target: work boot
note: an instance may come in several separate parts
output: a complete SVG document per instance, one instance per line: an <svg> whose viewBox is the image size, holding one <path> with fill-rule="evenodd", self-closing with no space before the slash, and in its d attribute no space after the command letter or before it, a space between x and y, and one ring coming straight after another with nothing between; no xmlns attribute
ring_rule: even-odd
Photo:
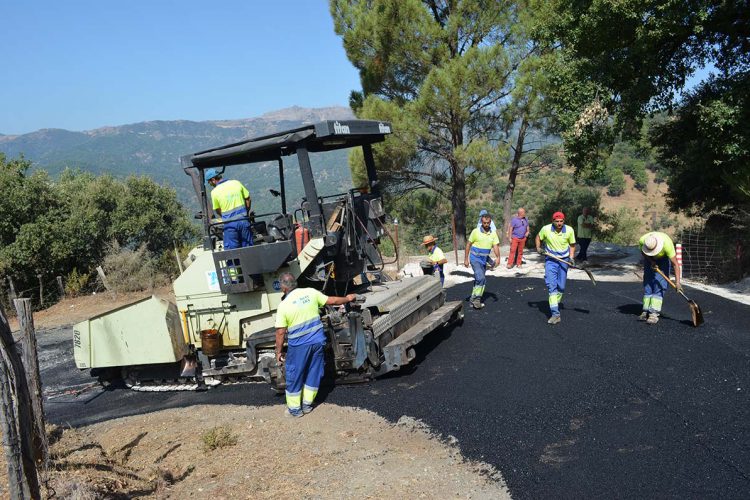
<svg viewBox="0 0 750 500"><path fill-rule="evenodd" d="M482 309L484 306L480 299L476 298L471 300L471 304L474 309Z"/></svg>
<svg viewBox="0 0 750 500"><path fill-rule="evenodd" d="M659 321L659 317L658 314L654 313L650 313L648 316L647 321L646 319L647 324L655 324Z"/></svg>
<svg viewBox="0 0 750 500"><path fill-rule="evenodd" d="M302 409L302 413L306 415L313 411L313 407L312 404L305 404L303 403Z"/></svg>
<svg viewBox="0 0 750 500"><path fill-rule="evenodd" d="M643 311L640 315L638 319L641 321L647 321L648 316L648 312L647 311Z"/></svg>
<svg viewBox="0 0 750 500"><path fill-rule="evenodd" d="M552 325L559 324L561 321L561 316L557 315L553 316L551 316L548 321L548 324Z"/></svg>
<svg viewBox="0 0 750 500"><path fill-rule="evenodd" d="M284 409L284 415L285 417L294 418L300 418L304 415L302 409L295 409L293 410L288 407Z"/></svg>

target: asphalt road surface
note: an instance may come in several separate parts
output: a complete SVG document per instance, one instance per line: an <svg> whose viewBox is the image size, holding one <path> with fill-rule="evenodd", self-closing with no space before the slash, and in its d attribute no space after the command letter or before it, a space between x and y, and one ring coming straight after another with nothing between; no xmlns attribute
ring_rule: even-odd
<svg viewBox="0 0 750 500"><path fill-rule="evenodd" d="M500 470L515 498L645 497L716 498L749 498L750 490L750 307L692 289L687 291L703 308L706 324L695 330L690 324L689 310L683 299L671 292L666 296L663 319L654 327L638 321L642 290L637 282L608 282L594 287L587 281L568 281L560 325L547 325L546 291L541 279L489 277L485 309L467 311L465 324L435 333L418 347L416 364L400 373L367 384L322 390L322 402L366 408L394 421L404 414L420 419L445 437L454 436L465 456L490 463ZM76 396L62 393L63 389L92 381L73 366L70 329L40 335L48 420L78 425L170 407L188 407L201 403L265 405L284 401L263 384L240 384L198 393L137 393L123 389L104 391L93 389ZM449 297L462 300L469 294L471 282L449 289Z"/></svg>

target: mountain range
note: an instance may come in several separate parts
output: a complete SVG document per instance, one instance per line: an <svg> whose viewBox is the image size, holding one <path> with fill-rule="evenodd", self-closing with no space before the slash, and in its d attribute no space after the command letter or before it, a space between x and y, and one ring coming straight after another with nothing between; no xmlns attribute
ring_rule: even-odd
<svg viewBox="0 0 750 500"><path fill-rule="evenodd" d="M177 192L179 198L190 210L198 207L188 176L180 168L179 156L323 120L354 118L352 111L345 107L306 108L295 106L264 114L259 117L245 119L202 121L150 121L118 126L105 127L79 132L60 129L44 129L21 135L0 135L0 151L10 159L21 155L32 162L34 169L44 169L55 177L68 167L98 174L110 174L116 177L126 177L130 175L145 175L164 185L172 186ZM278 189L278 170L275 163L239 167L227 171L226 177L240 179L250 190L256 213L278 210L278 201L270 196L269 189ZM320 194L325 195L344 191L351 187L346 149L313 156L312 161ZM301 199L303 191L295 156L285 161L285 179L289 202Z"/></svg>

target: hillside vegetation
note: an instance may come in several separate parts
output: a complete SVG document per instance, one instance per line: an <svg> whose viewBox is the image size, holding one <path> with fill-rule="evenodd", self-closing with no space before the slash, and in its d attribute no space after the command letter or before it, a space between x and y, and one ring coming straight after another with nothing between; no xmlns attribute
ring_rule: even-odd
<svg viewBox="0 0 750 500"><path fill-rule="evenodd" d="M123 180L131 175L146 175L161 185L168 186L176 191L178 199L192 212L199 207L188 176L182 171L179 161L180 156L262 135L293 128L323 120L352 118L351 110L343 107L313 108L292 107L268 113L260 117L251 119L196 122L188 121L152 121L80 132L55 129L47 129L17 136L0 136L0 151L9 159L21 155L32 163L32 170L46 170L54 180L67 169L79 170L98 175L107 174ZM242 180L250 190L257 214L277 210L280 203L269 194L268 189L278 189L278 167L275 162L233 168L228 175ZM346 151L311 155L316 178L322 179L319 187L323 195L344 191L351 187ZM302 187L295 157L285 163L285 178L291 204L301 200Z"/></svg>

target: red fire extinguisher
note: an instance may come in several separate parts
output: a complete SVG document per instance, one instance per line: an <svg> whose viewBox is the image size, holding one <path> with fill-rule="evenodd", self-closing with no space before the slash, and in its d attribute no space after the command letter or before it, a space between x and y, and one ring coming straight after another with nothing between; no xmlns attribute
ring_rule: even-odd
<svg viewBox="0 0 750 500"><path fill-rule="evenodd" d="M299 223L296 223L295 226L294 236L295 236L297 254L299 254L305 246L310 240L310 234L308 229L304 227Z"/></svg>

